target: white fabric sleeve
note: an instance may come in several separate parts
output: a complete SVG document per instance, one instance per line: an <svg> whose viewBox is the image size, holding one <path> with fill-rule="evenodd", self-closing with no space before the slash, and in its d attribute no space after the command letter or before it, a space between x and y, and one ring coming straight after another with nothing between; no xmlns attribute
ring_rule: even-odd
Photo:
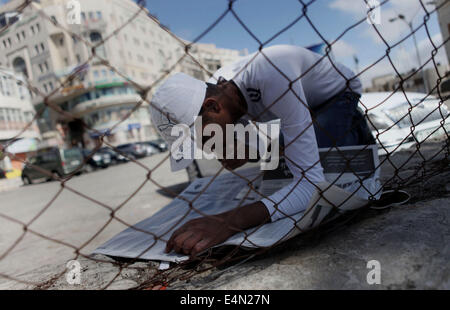
<svg viewBox="0 0 450 310"><path fill-rule="evenodd" d="M296 126L282 127L282 132L284 136L286 146L285 151L286 164L294 176L292 183L271 195L269 198L262 199L262 201L270 213L272 222L284 217L293 215L306 209L313 194L316 188L315 184L324 180L322 169L320 164L315 136L312 127L305 129L306 126L298 125ZM311 159L309 168L302 163L302 158L307 157ZM295 139L300 132L304 132L301 136Z"/></svg>
<svg viewBox="0 0 450 310"><path fill-rule="evenodd" d="M270 69L272 77L265 82L261 87L265 105L269 107L270 111L280 118L281 122L281 131L284 137L284 143L285 147L284 152L287 165L294 177L292 183L273 194L267 199L262 200L271 215L271 220L275 221L281 218L298 213L306 208L315 190L315 184L324 181L323 170L320 163L317 143L309 109L308 109L301 82L298 81L292 84L291 89L289 89L289 80ZM295 66L293 65L291 70L285 67L283 73L290 73L289 77L292 81L301 74L295 71Z"/></svg>

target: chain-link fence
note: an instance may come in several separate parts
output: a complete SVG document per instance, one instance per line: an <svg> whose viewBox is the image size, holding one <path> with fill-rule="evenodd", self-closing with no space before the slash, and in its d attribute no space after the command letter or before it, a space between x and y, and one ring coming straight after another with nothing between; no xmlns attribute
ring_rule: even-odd
<svg viewBox="0 0 450 310"><path fill-rule="evenodd" d="M338 153L345 166L326 187L320 187L313 181L308 179L307 171L302 171L305 180L317 190L319 199L324 199L337 211L362 188L370 194L368 206L377 206L377 199L383 190L400 190L408 187L418 189L413 195L413 199L419 200L426 197L426 181L436 175L448 173L448 162L449 150L447 94L442 86L449 72L443 74L434 56L443 49L449 38L444 37L438 46L429 31L429 20L440 10L448 6L448 1L442 1L432 6L420 0L413 1L419 3L423 21L413 27L395 43L391 43L383 37L375 21L369 26L384 44L384 54L350 79L340 69L332 55L336 43L349 32L366 24L367 16L348 26L340 35L332 40L327 40L309 14L311 8L315 6L317 1L298 1L298 17L265 41L252 32L235 7L237 1L230 0L227 7L217 19L191 42L184 41L175 35L147 10L145 1L138 1L138 10L116 28L105 30L100 38L90 40L80 32L60 22L33 1L27 0L17 3L9 2L10 10L20 14L32 9L51 26L67 34L75 41L88 47L89 58L59 80L59 84L47 92L38 87L35 80L26 78L21 81L32 94L32 99L40 98L41 104L36 105L36 112L21 131L2 145L2 155L18 161L60 183L60 189L31 220L24 222L0 211L0 218L21 225L23 232L0 253L0 262L10 254L27 234L46 239L57 246L73 249L74 255L73 259L84 258L115 265L119 268L117 274L104 288L109 287L126 267L141 259L143 254L150 249L159 241L167 242L171 233L160 235L129 223L116 214L119 210L127 208L127 203L148 183L152 183L163 192L175 196L179 195L171 188L162 186L152 173L170 159L169 151L156 166L151 168L116 145L108 136L134 113L143 107L152 106L151 96L158 85L173 73L180 70L180 65L188 64L206 77L212 77L215 70L199 60L195 49L196 43L202 39L227 17L232 18L242 26L242 31L251 37L258 45L258 52L248 60L250 64L257 56L261 56L286 78L281 69L274 65L264 49L283 33L302 22L320 37L325 49L319 61L295 79L288 79L289 88L284 91L289 92L295 83L299 83L308 72L323 61L329 61L341 77L345 78L347 87L351 87L351 81L369 72L381 62L387 60L395 72L395 84L386 90L387 95L374 103L364 102L364 96L358 101L364 117L352 125L357 126L364 122L368 123L381 155L373 170L383 167L388 167L382 174L380 186L375 191L364 183L368 178L353 170L352 160L370 148L369 144L360 146L357 152L349 156L336 142L336 138L316 121L318 112L310 108L305 100L297 95L298 103L310 111L313 119L304 131L311 127L321 130L332 140L332 147L320 152L322 162L333 152ZM81 128L95 136L96 144L78 167L67 175L61 175L8 151L8 146L12 145L23 133L48 114L63 116L66 120L80 122ZM93 63L104 67L120 77L135 89L140 99L112 125L106 130L100 130L70 109L61 105L57 98L76 82L80 80L80 73L86 74ZM151 84L144 85L135 81L111 62L102 49L106 42L119 35L127 27L132 27L133 21L142 16L169 35L177 43L179 54L172 55L172 60ZM116 207L104 203L72 187L69 181L82 171L87 163L105 146L131 161L146 173L146 177L125 202ZM69 191L108 211L109 215L102 227L79 247L58 239L58 235L46 235L30 227L38 219L46 216L46 212L63 191ZM242 251L240 246L265 225L261 224L246 232L241 244L208 251L194 259L173 265L167 270L152 269L150 278L138 287L142 288L165 287L178 280L186 280L205 271L237 262L242 262L268 251L286 240L285 236L270 246ZM154 239L141 254L125 262L119 260L114 262L93 257L83 251L113 220L150 236ZM425 31L431 51L418 67L407 74L400 72L391 54L403 43L414 38L418 31ZM196 203L226 168L221 167L208 181L206 185L193 198L179 197L189 209L165 230L172 233L193 211L211 218L196 207ZM345 173L353 174L358 184L345 200L337 205L325 195ZM408 92L409 82L417 80L427 68L435 72L437 78L429 83L431 87L420 96L411 99ZM264 177L264 170L250 177L238 170L228 172L248 186L249 192L237 203L236 208L245 205L247 195L253 190L266 199L270 199L256 184L256 180ZM390 98L400 94L406 103L401 108L391 112L389 125L381 124L375 110L388 104ZM68 271L64 270L44 283L30 283L20 278L2 272L0 276L6 279L36 285L42 288L49 287ZM313 230L335 228L346 223L349 217L344 215L330 223L326 220ZM295 165L296 159L288 157L286 150L298 139L303 139L303 131L282 147L280 153L286 161ZM386 0L373 7L370 1L363 0L369 15L388 5L390 1ZM299 224L299 217L286 215L292 222L292 228L302 232L310 231ZM410 149L401 161L395 161L394 155L406 146ZM432 118L434 125L418 135L418 128ZM6 34L19 22L3 24L0 34ZM398 136L394 145L387 145L385 137L394 133ZM262 115L253 115L251 121L259 121ZM268 108L276 104L282 104L282 100L277 99ZM12 79L17 79L16 75L5 72ZM0 39L0 45L7 36L3 35ZM2 205L9 203L3 200Z"/></svg>

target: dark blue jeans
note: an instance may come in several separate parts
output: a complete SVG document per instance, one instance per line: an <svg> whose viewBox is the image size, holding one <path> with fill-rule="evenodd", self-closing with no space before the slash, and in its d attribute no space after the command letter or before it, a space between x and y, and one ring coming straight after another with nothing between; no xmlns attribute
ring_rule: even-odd
<svg viewBox="0 0 450 310"><path fill-rule="evenodd" d="M314 128L319 148L324 147L339 146L362 145L375 144L375 140L371 133L366 120L358 107L359 93L348 92L342 92L335 96L326 103L311 111L312 117L314 121Z"/></svg>

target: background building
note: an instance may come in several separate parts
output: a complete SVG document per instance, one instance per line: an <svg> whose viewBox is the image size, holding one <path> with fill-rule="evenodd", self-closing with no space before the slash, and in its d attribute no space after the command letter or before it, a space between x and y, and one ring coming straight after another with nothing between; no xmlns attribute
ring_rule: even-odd
<svg viewBox="0 0 450 310"><path fill-rule="evenodd" d="M443 41L447 40L444 46L445 48L448 62L450 65L450 40L447 39L450 37L450 2L447 0L438 0L436 5L441 5L445 2L443 6L439 8L438 13L438 18ZM441 87L441 93L446 96L450 96L450 78L446 77L448 78L442 82Z"/></svg>
<svg viewBox="0 0 450 310"><path fill-rule="evenodd" d="M183 41L174 35L145 10L134 16L140 9L132 0L79 0L81 7L81 24L69 24L68 11L65 0L42 0L34 2L20 14L11 11L3 12L0 22L10 26L0 34L0 63L12 68L16 72L23 74L42 94L32 94L32 102L36 109L45 109L44 117L38 121L44 137L48 139L61 137L67 145L82 145L89 148L93 146L99 134L106 133L108 142L115 145L129 142L150 140L156 138L156 133L150 121L148 103L141 101L132 82L145 87L156 84L169 70L172 72L181 71L203 80L209 77L202 67L213 73L216 69L231 62L247 52L222 49L218 49L212 44L195 44L189 52L201 63L201 67L185 54ZM70 114L59 113L44 106L44 100L59 107ZM99 44L93 56L92 47ZM68 80L76 72L75 79ZM141 106L133 110L139 102Z"/></svg>
<svg viewBox="0 0 450 310"><path fill-rule="evenodd" d="M424 92L425 87L426 87L427 90L432 91L432 94L437 94L437 88L436 90L437 81L439 77L434 67L430 67L423 70L423 72L417 72L411 76L410 76L415 70L414 68L411 72L402 74L402 78L404 79L403 87L405 91L416 92ZM397 89L401 80L396 74L388 74L379 76L372 79L372 87L367 88L363 91L368 92L378 92L393 91ZM438 64L437 68L440 76L445 76L449 69L448 66ZM425 79L425 86L424 85L424 77Z"/></svg>
<svg viewBox="0 0 450 310"><path fill-rule="evenodd" d="M35 111L31 103L28 89L24 84L24 77L19 74L15 74L11 71L5 68L0 67L0 144L4 144L14 139L33 140L41 138L36 122L32 120L35 116ZM18 160L6 158L0 154L0 168L8 171L15 170L20 170L22 166L21 162ZM18 157L24 159L22 155L28 150L22 149L17 152Z"/></svg>
<svg viewBox="0 0 450 310"><path fill-rule="evenodd" d="M444 42L450 35L450 2L447 0L440 0L436 1L436 6L439 6L446 2L443 6L439 8L437 12L438 14L438 18L441 32L443 40ZM445 48L447 56L448 62L449 64L450 62L450 40L448 40L445 44Z"/></svg>

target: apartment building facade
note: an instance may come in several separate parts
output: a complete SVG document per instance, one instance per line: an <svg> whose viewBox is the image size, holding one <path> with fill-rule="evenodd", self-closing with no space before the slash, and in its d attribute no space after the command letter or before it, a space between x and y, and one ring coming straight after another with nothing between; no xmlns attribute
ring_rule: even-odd
<svg viewBox="0 0 450 310"><path fill-rule="evenodd" d="M446 65L438 64L437 69L434 67L427 68L420 72L416 72L413 70L410 72L402 74L403 84L403 90L411 92L424 92L424 88L435 95L439 92L436 85L440 75L441 77L446 75L450 68ZM401 80L396 74L388 74L372 78L372 86L365 89L365 92L386 92L397 90L400 84ZM424 77L425 79L425 85L424 82Z"/></svg>
<svg viewBox="0 0 450 310"><path fill-rule="evenodd" d="M16 74L12 71L6 68L0 67L0 144L4 146L13 144L18 140L28 140L31 144L38 141L41 137L35 118L35 111L30 99L28 88L25 85L25 78L19 74ZM11 158L4 156L0 151L0 169L7 171L12 171L16 169L20 170L22 166L21 160L25 159L23 155L28 150L23 147L21 150L15 148L12 150L8 147L7 152L11 151L18 157Z"/></svg>
<svg viewBox="0 0 450 310"><path fill-rule="evenodd" d="M39 91L33 92L31 100L37 109L46 109L38 125L46 135L57 134L69 145L94 146L99 135L104 133L108 142L114 145L130 142L150 140L156 138L156 132L152 126L147 102L142 102L134 83L143 87L154 86L169 72L181 71L205 80L209 77L202 67L212 73L218 68L240 57L244 53L236 51L216 48L210 44L195 44L190 52L201 63L201 67L189 57L185 56L183 41L175 36L145 10L141 10L132 0L78 0L80 11L80 23L71 23L66 0L42 0L31 4L18 16L10 15L16 21L9 25L6 31L0 33L0 63L24 75ZM54 109L46 108L45 104L57 106L67 113L56 112Z"/></svg>
<svg viewBox="0 0 450 310"><path fill-rule="evenodd" d="M33 120L35 116L35 111L30 100L30 97L28 89L24 84L25 81L23 76L16 74L9 69L0 67L0 143L4 143L10 141L11 139L28 138L39 138L40 134L36 122Z"/></svg>
<svg viewBox="0 0 450 310"><path fill-rule="evenodd" d="M448 40L448 39L450 35L450 2L445 0L437 0L436 5L440 7L439 8L437 12L439 24L442 35L443 41L446 41L445 46L446 53L449 64L450 62L450 40Z"/></svg>

